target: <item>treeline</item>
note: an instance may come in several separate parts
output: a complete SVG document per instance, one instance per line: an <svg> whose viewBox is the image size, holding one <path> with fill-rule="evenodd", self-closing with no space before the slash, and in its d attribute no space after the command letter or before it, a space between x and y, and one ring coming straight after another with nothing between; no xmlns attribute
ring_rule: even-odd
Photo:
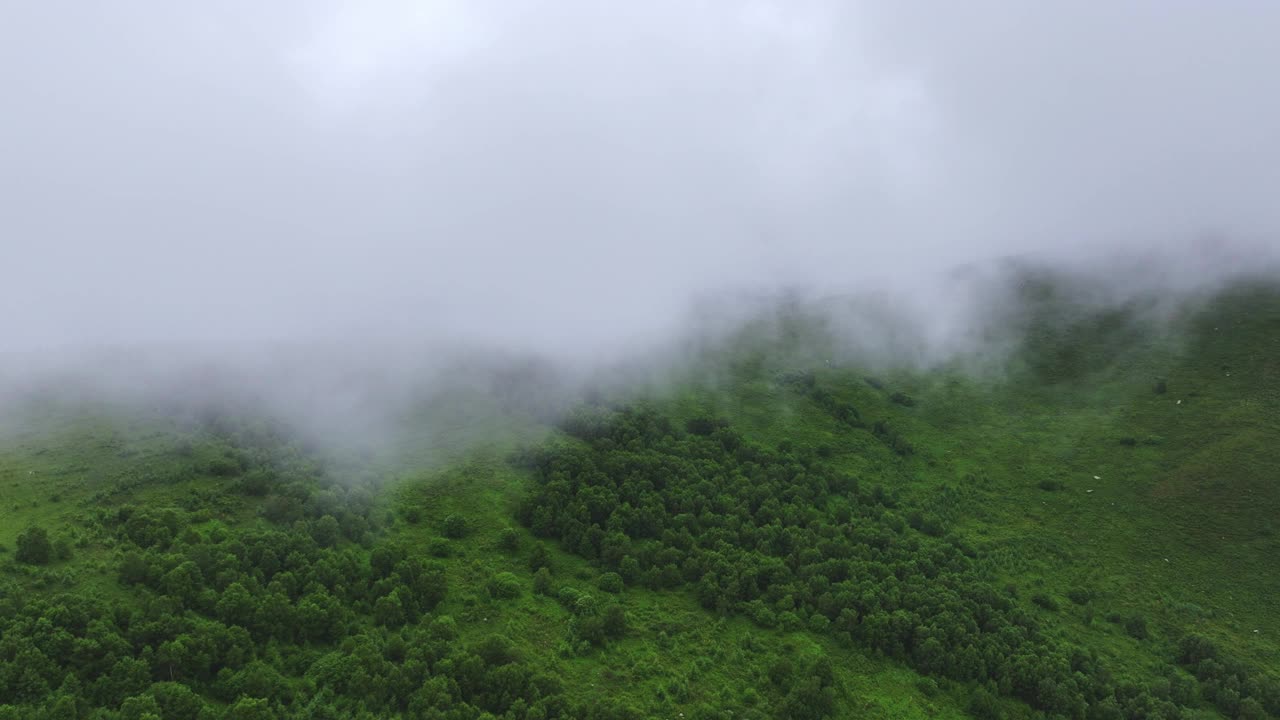
<svg viewBox="0 0 1280 720"><path fill-rule="evenodd" d="M703 417L677 428L667 416L645 408L579 412L564 425L575 440L522 457L538 479L518 517L539 536L551 537L632 583L654 588L688 587L708 610L745 615L763 627L812 630L847 644L867 645L924 673L973 684L975 715L996 717L995 695L1016 698L1051 715L1090 720L1182 717L1184 709L1204 705L1195 681L1170 662L1158 682L1136 682L1115 676L1093 653L1050 636L1029 608L976 572L974 549L944 529L935 517L899 505L891 493L836 472L816 454L774 451L748 443L723 421ZM1234 708L1233 717L1277 711L1265 701L1267 681L1255 675L1255 689L1234 691L1257 699ZM1205 698L1230 711L1231 687Z"/></svg>

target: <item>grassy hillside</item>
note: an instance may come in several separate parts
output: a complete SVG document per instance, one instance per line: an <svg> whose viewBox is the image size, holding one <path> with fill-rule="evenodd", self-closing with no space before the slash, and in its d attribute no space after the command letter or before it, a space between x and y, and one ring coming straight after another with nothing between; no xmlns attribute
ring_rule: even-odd
<svg viewBox="0 0 1280 720"><path fill-rule="evenodd" d="M557 429L504 392L461 391L432 399L387 456L334 455L250 417L177 421L164 415L49 406L4 435L0 455L0 717L626 717L1034 717L1264 717L1279 714L1280 614L1277 610L1280 504L1280 291L1264 285L1241 285L1156 324L1145 305L1088 306L1030 283L1021 296L1017 351L1000 373L870 370L840 358L803 312L727 344L687 379L650 396L600 400ZM1040 668L1050 687L995 675L996 656L969 672L931 661L925 638L983 607L972 642L996 642L1003 626L1017 628L1017 648L1064 660L1064 670ZM875 630L883 603L865 594L900 584L903 593L953 588L958 599L940 620L926 599L896 599L908 626ZM856 614L805 604L833 594L829 559L847 554L867 573L890 573L842 602ZM662 508L656 532L642 529L619 508L627 495ZM30 563L32 526L48 535L47 561ZM774 575L752 589L735 583L760 568ZM631 435L637 411L661 430ZM660 484L642 484L643 467L663 467ZM703 582L713 567L722 584Z"/></svg>

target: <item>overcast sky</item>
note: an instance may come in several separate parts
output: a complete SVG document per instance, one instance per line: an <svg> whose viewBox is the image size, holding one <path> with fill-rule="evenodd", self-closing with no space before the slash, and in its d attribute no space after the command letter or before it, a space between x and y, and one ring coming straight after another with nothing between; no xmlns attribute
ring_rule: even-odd
<svg viewBox="0 0 1280 720"><path fill-rule="evenodd" d="M449 0L218 2L0 2L0 351L138 343L255 344L366 333L416 338L458 334L530 348L582 350L669 332L695 297L729 289L811 286L839 292L875 287L919 294L952 265L1028 253L1078 260L1103 256L1105 248L1194 247L1206 237L1231 238L1270 252L1280 239L1280 5L1266 2L782 2Z"/></svg>

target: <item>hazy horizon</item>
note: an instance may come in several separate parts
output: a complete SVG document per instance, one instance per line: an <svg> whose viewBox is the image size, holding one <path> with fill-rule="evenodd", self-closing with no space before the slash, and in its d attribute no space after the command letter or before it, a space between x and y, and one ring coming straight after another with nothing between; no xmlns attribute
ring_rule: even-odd
<svg viewBox="0 0 1280 720"><path fill-rule="evenodd" d="M0 71L7 111L0 118L0 228L7 270L0 300L8 324L0 339L0 357L75 360L106 349L142 371L167 358L250 367L291 357L406 373L432 353L482 347L587 366L674 342L710 317L697 309L782 294L873 296L915 322L939 353L954 347L972 321L973 285L1010 258L1105 277L1117 291L1197 291L1239 273L1275 268L1279 239L1280 98L1265 90L1280 53L1269 36L1280 10L1255 4L1129 3L1106 5L781 2L657 3L604 7L594 3L337 2L182 6L141 0L117 4L23 3L0 9Z"/></svg>

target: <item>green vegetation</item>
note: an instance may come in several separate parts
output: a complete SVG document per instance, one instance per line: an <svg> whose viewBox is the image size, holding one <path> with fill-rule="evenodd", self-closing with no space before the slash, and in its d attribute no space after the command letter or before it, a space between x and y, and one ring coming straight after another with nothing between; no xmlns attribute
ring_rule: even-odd
<svg viewBox="0 0 1280 720"><path fill-rule="evenodd" d="M1162 332L1135 306L1097 309L1073 305L1039 279L1023 287L1022 343L999 380L952 368L913 372L828 365L821 325L799 312L776 321L769 335L752 326L705 359L718 373L697 372L658 395L593 399L551 427L510 400L461 400L474 414L450 431L462 440L446 447L407 446L392 458L321 451L256 418L103 412L52 406L0 446L0 718L960 718L1280 718L1280 574L1275 569L1280 511L1280 293L1268 286L1238 285Z"/></svg>

